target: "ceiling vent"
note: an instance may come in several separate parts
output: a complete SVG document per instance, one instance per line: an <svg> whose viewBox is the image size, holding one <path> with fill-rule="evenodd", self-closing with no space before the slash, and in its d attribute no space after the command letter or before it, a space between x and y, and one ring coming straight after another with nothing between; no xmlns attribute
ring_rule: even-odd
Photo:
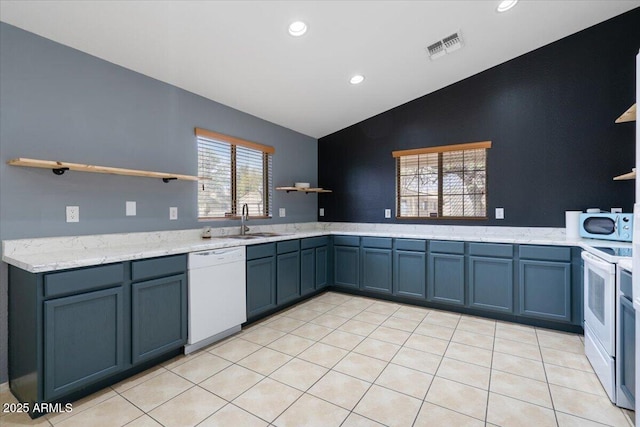
<svg viewBox="0 0 640 427"><path fill-rule="evenodd" d="M430 59L433 60L437 59L449 53L451 53L463 47L463 43L462 38L459 31L458 31L428 46L427 49Z"/></svg>

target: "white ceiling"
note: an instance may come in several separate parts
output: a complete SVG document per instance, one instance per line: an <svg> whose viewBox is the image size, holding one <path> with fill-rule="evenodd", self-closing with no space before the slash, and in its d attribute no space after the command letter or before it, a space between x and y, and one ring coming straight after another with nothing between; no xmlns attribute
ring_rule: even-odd
<svg viewBox="0 0 640 427"><path fill-rule="evenodd" d="M500 1L149 1L18 1L0 0L0 20L10 24L307 135L319 138L424 95L639 6L640 0L566 1L521 0L511 11L499 15L495 10ZM426 46L458 30L462 31L465 47L436 61L429 61L425 51ZM286 33L288 24L297 19L305 20L310 30L303 37L293 38ZM349 85L349 78L356 73L365 74L366 80L358 86Z"/></svg>

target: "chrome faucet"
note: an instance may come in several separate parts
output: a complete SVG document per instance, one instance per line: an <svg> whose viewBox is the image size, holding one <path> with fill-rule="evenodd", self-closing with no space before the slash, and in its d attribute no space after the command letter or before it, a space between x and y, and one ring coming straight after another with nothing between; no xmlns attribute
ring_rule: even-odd
<svg viewBox="0 0 640 427"><path fill-rule="evenodd" d="M249 209L248 204L244 203L242 207L240 236L241 235L245 235L246 232L249 231L249 227L245 225L245 222L249 220Z"/></svg>

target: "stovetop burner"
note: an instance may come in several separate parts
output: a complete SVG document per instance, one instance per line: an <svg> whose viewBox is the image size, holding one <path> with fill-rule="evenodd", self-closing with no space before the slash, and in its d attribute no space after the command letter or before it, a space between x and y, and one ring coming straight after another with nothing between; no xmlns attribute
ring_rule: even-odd
<svg viewBox="0 0 640 427"><path fill-rule="evenodd" d="M594 247L594 249L596 249L609 255L619 257L632 257L632 248L607 247Z"/></svg>

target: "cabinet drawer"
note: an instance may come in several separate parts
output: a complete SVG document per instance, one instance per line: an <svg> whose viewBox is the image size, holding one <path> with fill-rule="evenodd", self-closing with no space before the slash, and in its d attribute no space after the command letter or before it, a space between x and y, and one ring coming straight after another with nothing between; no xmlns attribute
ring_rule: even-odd
<svg viewBox="0 0 640 427"><path fill-rule="evenodd" d="M334 245L345 246L359 246L360 242L360 237L358 236L334 236Z"/></svg>
<svg viewBox="0 0 640 427"><path fill-rule="evenodd" d="M79 293L112 285L122 283L124 279L124 268L123 264L119 263L62 272L49 274L44 275L44 296L45 298L68 294Z"/></svg>
<svg viewBox="0 0 640 427"><path fill-rule="evenodd" d="M395 248L399 250L420 251L424 252L426 249L426 240L408 239L395 239Z"/></svg>
<svg viewBox="0 0 640 427"><path fill-rule="evenodd" d="M571 247L539 246L525 245L527 246L520 246L520 258L525 259L540 260L563 261L571 261Z"/></svg>
<svg viewBox="0 0 640 427"><path fill-rule="evenodd" d="M455 254L464 254L464 242L446 241L430 241L430 251L435 252Z"/></svg>
<svg viewBox="0 0 640 427"><path fill-rule="evenodd" d="M264 243L266 244L252 245L246 247L246 254L247 260L263 258L275 255L276 251L276 243Z"/></svg>
<svg viewBox="0 0 640 427"><path fill-rule="evenodd" d="M498 257L513 258L513 246L510 244L481 243L480 243L469 243L469 255L482 256L494 257Z"/></svg>
<svg viewBox="0 0 640 427"><path fill-rule="evenodd" d="M298 251L300 247L300 242L297 238L296 240L292 240L284 241L277 242L277 254L281 254L291 252Z"/></svg>
<svg viewBox="0 0 640 427"><path fill-rule="evenodd" d="M320 237L306 238L301 240L301 249L306 249L319 247L328 245L328 240L330 239L326 236L324 236Z"/></svg>
<svg viewBox="0 0 640 427"><path fill-rule="evenodd" d="M366 237L362 237L361 241L363 247L372 248L392 249L392 238Z"/></svg>
<svg viewBox="0 0 640 427"><path fill-rule="evenodd" d="M187 260L186 255L175 255L177 256L172 256L133 261L131 266L132 270L131 274L134 281L148 278L165 276L187 272Z"/></svg>

